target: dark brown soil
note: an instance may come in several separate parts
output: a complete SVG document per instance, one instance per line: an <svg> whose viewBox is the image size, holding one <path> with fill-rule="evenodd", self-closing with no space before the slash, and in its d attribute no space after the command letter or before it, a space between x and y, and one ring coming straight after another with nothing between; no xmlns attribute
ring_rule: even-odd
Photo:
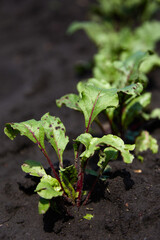
<svg viewBox="0 0 160 240"><path fill-rule="evenodd" d="M38 196L33 192L36 185L34 179L27 177L21 170L21 164L27 159L34 159L42 162L45 168L49 168L38 149L25 138L19 137L12 143L3 133L4 123L12 121L18 122L34 118L39 119L44 113L49 112L53 115L59 116L66 127L70 139L76 138L84 129L83 118L77 113L65 108L60 109L56 108L55 100L67 93L76 92L76 84L79 79L76 75L74 69L75 63L91 59L95 51L94 47L82 31L72 36L66 36L66 29L73 20L82 20L86 19L89 4L92 0L60 0L41 0L37 1L31 0L24 1L20 0L0 0L0 125L0 180L0 239L29 240L53 239L58 240L80 239L97 240L158 240L160 235L160 159L158 154L154 155L148 151L144 155L144 164L135 159L132 165L127 165L119 161L112 163L112 171L107 181L97 185L90 202L78 210L74 207L67 207L71 216L61 216L49 210L44 216L38 214ZM160 72L156 71L152 76L152 88L153 96L152 107L159 107L159 92L160 88L159 77ZM69 143L65 156L66 163L72 160L73 154ZM156 127L151 133L160 142L160 129ZM93 219L89 221L82 218L87 212L94 215ZM56 167L57 162L56 155L49 149L49 153Z"/></svg>

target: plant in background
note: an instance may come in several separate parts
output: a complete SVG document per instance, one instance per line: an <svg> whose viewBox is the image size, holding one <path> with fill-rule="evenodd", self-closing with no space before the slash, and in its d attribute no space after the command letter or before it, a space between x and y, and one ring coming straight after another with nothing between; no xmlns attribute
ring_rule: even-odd
<svg viewBox="0 0 160 240"><path fill-rule="evenodd" d="M139 24L146 20L150 19L157 10L159 7L160 0L153 0L152 2L148 0L132 0L134 1L126 0L97 0L98 4L94 4L92 7L91 15L92 19L97 19L97 21L108 21L112 23L115 27L122 27L125 25L134 26L135 24Z"/></svg>
<svg viewBox="0 0 160 240"><path fill-rule="evenodd" d="M120 86L124 86L117 90L119 100L119 104L111 108L107 108L103 111L106 117L106 121L107 121L111 129L104 129L104 125L102 124L97 116L95 120L100 127L104 133L109 132L116 135L120 137L126 141L131 142L136 144L136 155L143 149L144 142L135 138L140 135L142 131L142 127L145 121L149 121L151 119L160 119L160 109L155 109L149 113L147 108L151 101L151 93L145 92L143 86L147 84L147 79L145 75L140 71L140 67L143 62L150 54L142 52L138 52L123 62L119 61L115 62L115 67L113 73L113 83L109 82L104 79L100 80L93 78L86 81L82 81L78 83L77 88L80 95L73 94L69 94L57 100L57 106L60 107L64 104L64 105L75 110L82 111L79 107L79 100L82 96L86 98L86 103L91 104L90 97L88 96L92 95L91 89L99 89L99 91L105 91L110 90L114 91L112 87ZM153 153L156 153L158 150L157 142L147 131L143 138L146 136L145 141L148 141L147 148L145 149L151 149ZM149 144L151 140L155 144Z"/></svg>
<svg viewBox="0 0 160 240"><path fill-rule="evenodd" d="M114 61L123 61L127 58L134 54L138 51L142 51L145 52L149 50L153 52L149 59L148 57L144 63L145 67L142 66L142 71L146 74L150 72L153 68L160 65L160 58L158 54L154 53L156 44L160 39L160 23L157 21L146 22L142 25L138 27L134 30L127 27L122 28L121 30L117 31L114 28L110 23L106 22L99 23L92 21L90 22L76 22L71 25L68 31L72 33L80 29L85 30L90 39L95 43L98 48L98 53L94 57L94 61L93 74L95 78L100 79L110 77L106 75L114 63Z"/></svg>
<svg viewBox="0 0 160 240"><path fill-rule="evenodd" d="M144 135L143 127L146 122L155 119L160 119L160 109L155 109L150 112L148 108L151 101L151 94L145 91L148 83L148 73L157 66L160 66L160 58L158 54L154 53L156 47L156 43L160 40L160 23L154 20L150 21L151 17L157 10L160 2L157 0L151 2L140 0L128 1L116 0L99 0L97 5L93 6L93 11L89 18L92 20L85 22L74 22L69 28L68 32L72 33L82 28L96 45L98 49L98 53L94 57L93 78L78 83L77 87L79 92L88 84L102 89L119 88L123 88L129 86L130 84L141 83L143 86L143 91L138 95L127 97L120 93L119 96L119 106L115 108L106 109L105 113L107 121L110 127L110 132L122 138L126 141L135 142L136 146L135 152L137 155L144 150L149 149L155 154L158 150L157 141L146 130ZM102 130L105 127L96 119ZM147 143L145 148L143 147L145 140ZM135 26L138 24L142 24L137 27ZM142 159L139 155L138 157Z"/></svg>
<svg viewBox="0 0 160 240"><path fill-rule="evenodd" d="M55 205L53 203L55 198L62 198L74 205L77 204L78 208L82 203L86 204L91 194L98 179L102 177L108 165L109 161L114 160L118 157L118 153L120 153L125 163L131 163L134 157L130 152L134 150L135 145L124 144L123 140L119 137L111 134L105 135L101 138L93 137L89 132L92 122L98 117L99 113L109 108L117 107L119 103L118 93L123 92L127 92L127 89L117 90L119 89L99 89L92 86L87 86L86 89L81 92L79 96L73 94L64 97L64 100L84 114L85 122L85 133L82 134L75 139L73 145L75 158L74 163L64 168L63 163L63 153L69 140L65 133L65 127L59 118L53 117L48 113L43 116L39 122L33 119L25 122L17 123L7 123L5 129L5 134L12 140L19 134L27 137L38 146L50 165L54 176L48 175L43 167L40 163L33 161L26 161L22 166L22 170L32 176L39 177L40 181L35 190L40 197L39 204L39 213L43 214L47 211L49 207ZM59 162L59 173L57 173L51 160L48 155L45 145L45 139L53 147L56 152ZM86 172L95 175L96 179L93 184L83 203L84 188L83 190L84 182L84 176ZM97 164L97 171L87 170L87 164L90 158L91 160L94 154L98 155ZM138 84L137 86L133 86L128 89L131 95L137 94L137 93L141 87Z"/></svg>
<svg viewBox="0 0 160 240"><path fill-rule="evenodd" d="M99 9L95 18L95 14L90 16L91 20L86 22L76 22L72 23L68 30L69 33L73 33L79 29L83 29L91 40L95 43L98 49L98 53L94 56L93 77L100 81L103 80L108 81L114 83L114 79L113 75L117 71L114 71L118 60L124 62L138 51L145 52L149 51L153 53L149 57L145 59L141 65L141 72L145 75L149 73L155 67L160 65L160 59L159 55L154 52L156 48L156 44L160 39L160 25L159 21L154 20L148 21L153 12L159 8L159 1L157 0L151 2L142 0L129 1L115 0L99 0L96 9ZM140 20L144 13L147 17L143 18L147 21L141 23L138 27L132 27L129 20L133 21ZM127 19L124 24L118 28L113 24L112 20L119 23L123 22L123 18L126 14ZM101 18L101 14L104 16L104 12L106 17ZM140 10L140 14L137 13L138 9ZM132 13L134 14L134 18L132 17ZM145 13L150 13L149 15ZM123 87L119 85L118 87ZM133 12L136 11L136 14Z"/></svg>

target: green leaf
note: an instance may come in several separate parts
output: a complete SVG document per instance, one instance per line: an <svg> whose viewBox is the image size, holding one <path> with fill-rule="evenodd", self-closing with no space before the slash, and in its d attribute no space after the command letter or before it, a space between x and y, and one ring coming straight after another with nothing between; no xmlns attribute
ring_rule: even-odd
<svg viewBox="0 0 160 240"><path fill-rule="evenodd" d="M160 64L160 57L155 53L153 54L148 58L142 62L141 66L140 67L140 71L141 71L146 74L152 71L152 69L158 66L159 68Z"/></svg>
<svg viewBox="0 0 160 240"><path fill-rule="evenodd" d="M74 147L77 143L78 144L82 143L86 148L87 150L89 148L91 140L93 139L92 135L88 133L86 133L79 135L76 139L75 141L74 139Z"/></svg>
<svg viewBox="0 0 160 240"><path fill-rule="evenodd" d="M81 110L78 105L77 103L79 99L79 96L75 94L68 94L64 96L57 100L56 99L56 103L58 107L62 107L63 104L72 109L76 110L81 111Z"/></svg>
<svg viewBox="0 0 160 240"><path fill-rule="evenodd" d="M103 79L100 80L95 78L91 78L86 81L79 81L77 85L77 89L80 94L83 90L84 92L84 90L86 86L86 84L89 85L93 86L100 89L109 89L111 88L110 84Z"/></svg>
<svg viewBox="0 0 160 240"><path fill-rule="evenodd" d="M24 172L28 173L32 176L41 177L45 175L46 175L46 173L42 165L38 162L30 160L27 160L21 167Z"/></svg>
<svg viewBox="0 0 160 240"><path fill-rule="evenodd" d="M48 175L44 175L41 179L40 183L37 186L35 192L36 192L40 195L39 196L45 199L52 199L54 197L58 197L63 195L63 193L60 185L57 179L54 178Z"/></svg>
<svg viewBox="0 0 160 240"><path fill-rule="evenodd" d="M86 134L82 134L75 140L77 141L81 141L82 143L83 145L84 139L83 142L80 139L89 138L92 140L90 142L90 143L85 145L86 147L86 149L80 156L82 160L83 161L84 161L92 156L93 156L94 152L102 146L109 146L120 152L123 158L123 161L126 163L131 163L134 157L133 156L129 151L134 149L134 145L132 145L124 144L123 140L120 138L111 134L106 135L101 138L93 138L91 139L91 136L89 133L84 133Z"/></svg>
<svg viewBox="0 0 160 240"><path fill-rule="evenodd" d="M153 50L155 46L155 44L160 38L160 31L159 33L160 26L160 22L158 21L149 21L151 22L146 22L142 25L136 29L135 33L135 37L140 41L140 39L142 43L143 41L143 48L147 46L148 49ZM148 36L147 38L145 37Z"/></svg>
<svg viewBox="0 0 160 240"><path fill-rule="evenodd" d="M138 95L143 91L143 87L141 83L134 83L136 84L132 84L123 88L118 89L118 91L116 92L121 93L119 92L124 93L128 95L137 96Z"/></svg>
<svg viewBox="0 0 160 240"><path fill-rule="evenodd" d="M86 87L82 93L81 94L82 97L80 99L78 103L79 106L84 115L85 119L86 132L87 131L88 131L92 122L93 122L97 115L104 110L109 107L114 107L118 106L118 99L117 90L115 89L109 89L107 90L103 89L99 89L89 85L86 85Z"/></svg>
<svg viewBox="0 0 160 240"><path fill-rule="evenodd" d="M38 208L39 214L45 214L49 208L50 206L50 201L48 199L40 198L39 201Z"/></svg>
<svg viewBox="0 0 160 240"><path fill-rule="evenodd" d="M124 62L125 69L127 77L128 82L129 82L133 83L139 79L139 69L142 62L149 56L150 52L146 52L138 51L132 55L125 61Z"/></svg>
<svg viewBox="0 0 160 240"><path fill-rule="evenodd" d="M77 197L76 193L74 189L74 184L76 184L77 180L77 175L78 177L77 171L74 165L71 165L69 166L64 169L60 168L60 178L64 189L70 199L71 199L73 203L75 202L75 198Z"/></svg>
<svg viewBox="0 0 160 240"><path fill-rule="evenodd" d="M71 24L67 32L71 34L78 30L84 30L90 38L94 41L96 45L101 46L103 46L106 41L106 37L108 41L110 41L114 40L114 33L107 35L109 28L111 31L112 27L109 23L101 24L95 22L91 22L87 21L89 22L75 22Z"/></svg>
<svg viewBox="0 0 160 240"><path fill-rule="evenodd" d="M134 119L141 114L142 114L142 111L150 104L151 98L151 94L149 93L144 93L146 94L142 94L142 95L135 98L127 105L123 111L122 118L122 124L125 130L127 128L131 122L133 122Z"/></svg>
<svg viewBox="0 0 160 240"><path fill-rule="evenodd" d="M144 158L144 157L140 155L137 156L138 160L140 160L143 164Z"/></svg>
<svg viewBox="0 0 160 240"><path fill-rule="evenodd" d="M108 147L104 149L103 152L100 153L99 160L97 164L100 168L104 171L104 170L107 166L109 161L114 160L116 160L118 156L118 151L112 147Z"/></svg>
<svg viewBox="0 0 160 240"><path fill-rule="evenodd" d="M119 76L119 82L120 82L122 86L126 86L127 84L136 83L137 81L141 82L141 78L142 72L141 75L139 69L143 61L149 56L150 52L146 52L138 51L135 53L134 53L128 57L125 61L116 61L114 62L115 70L116 72L116 68L121 74Z"/></svg>
<svg viewBox="0 0 160 240"><path fill-rule="evenodd" d="M108 20L108 19L113 23L111 24L118 23L121 25L119 26L127 25L132 26L133 22L133 18L136 23L137 20L142 21L148 20L153 14L157 9L159 7L158 3L159 2L155 0L151 1L133 0L132 1L128 0L102 0L98 0L98 4L95 5L93 9L94 10L93 15L93 17L95 17L102 21L103 19ZM120 19L121 21L118 20Z"/></svg>
<svg viewBox="0 0 160 240"><path fill-rule="evenodd" d="M40 121L37 121L33 119L28 121L19 123L7 123L5 128L4 131L7 136L12 140L19 134L27 137L32 141L37 144L40 149L45 149L44 140L44 130L42 126Z"/></svg>
<svg viewBox="0 0 160 240"><path fill-rule="evenodd" d="M41 118L41 122L44 128L45 133L47 141L50 143L55 150L59 159L61 168L63 165L63 157L62 159L63 153L69 140L67 136L65 134L65 128L63 124L59 118L50 116L49 113L47 113Z"/></svg>
<svg viewBox="0 0 160 240"><path fill-rule="evenodd" d="M150 149L153 153L157 153L158 151L158 147L157 140L150 135L149 132L145 131L142 131L140 135L140 136L137 137L135 143L136 147L135 148L135 152L137 156L140 152L147 151L145 150Z"/></svg>
<svg viewBox="0 0 160 240"><path fill-rule="evenodd" d="M155 109L151 112L150 117L152 119L156 119L156 118L160 120L160 108L157 108Z"/></svg>
<svg viewBox="0 0 160 240"><path fill-rule="evenodd" d="M156 119L160 120L160 108L158 108L154 109L151 113L143 113L142 116L145 120Z"/></svg>
<svg viewBox="0 0 160 240"><path fill-rule="evenodd" d="M87 220L90 220L95 216L91 214L87 214L84 216L82 217Z"/></svg>
<svg viewBox="0 0 160 240"><path fill-rule="evenodd" d="M80 144L80 143L84 145L87 152L89 150L90 144L93 138L91 134L87 133L85 133L80 135L74 140L73 148L74 146L75 157L76 157L78 149L78 147ZM93 151L93 154L90 154L90 153L87 155L88 154L84 155L86 154L82 155L81 153L81 162L82 168L84 164L87 159L95 153ZM98 147L95 147L95 151L99 149L99 145Z"/></svg>

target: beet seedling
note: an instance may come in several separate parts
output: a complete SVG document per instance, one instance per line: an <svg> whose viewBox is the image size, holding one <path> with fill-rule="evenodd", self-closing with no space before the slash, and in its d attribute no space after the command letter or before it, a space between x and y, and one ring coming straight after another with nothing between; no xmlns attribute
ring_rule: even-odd
<svg viewBox="0 0 160 240"><path fill-rule="evenodd" d="M114 160L118 157L118 153L120 153L125 163L131 163L134 157L130 152L134 150L135 145L124 144L123 140L117 136L111 134L105 135L101 138L93 137L89 132L92 123L98 115L101 112L110 107L117 107L119 103L118 96L118 91L126 91L123 89L119 90L115 89L110 89L106 90L102 89L98 89L92 86L87 86L85 91L81 92L80 96L72 95L64 97L64 101L66 100L69 104L70 99L74 99L74 101L70 103L72 108L76 108L84 114L85 122L85 133L82 134L75 139L73 145L75 158L74 163L64 169L63 162L63 153L69 140L65 133L65 127L59 118L53 117L48 113L43 116L39 122L33 119L25 122L17 123L7 123L4 131L7 136L12 140L19 134L28 138L37 145L47 160L54 176L48 175L43 167L40 163L33 161L26 161L22 166L22 170L32 176L39 177L40 181L35 190L40 197L39 204L39 213L44 214L52 204L52 200L57 197L62 198L74 205L77 204L78 208L82 203L86 204L94 188L96 182L103 174L108 165L109 161ZM84 181L84 177L88 160L92 158L95 153L99 155L99 159L97 159L97 163L98 171L93 173L97 177L84 201L83 197L84 193L83 189ZM45 139L53 147L57 155L59 162L59 172L56 171L52 162L47 152L45 145Z"/></svg>

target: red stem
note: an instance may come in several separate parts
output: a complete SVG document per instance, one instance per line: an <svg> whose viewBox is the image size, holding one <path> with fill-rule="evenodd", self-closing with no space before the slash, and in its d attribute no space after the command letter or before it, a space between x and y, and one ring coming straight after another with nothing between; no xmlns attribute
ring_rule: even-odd
<svg viewBox="0 0 160 240"><path fill-rule="evenodd" d="M87 205L86 204L88 201L92 192L93 192L95 186L97 182L99 177L97 176L91 188L91 189L88 194L83 204L83 205Z"/></svg>
<svg viewBox="0 0 160 240"><path fill-rule="evenodd" d="M86 167L88 161L86 161L84 166L82 167L81 165L80 170L80 171L78 175L77 190L78 193L79 191L77 202L77 207L81 207L80 206L82 195L83 184L84 178L85 167ZM95 101L93 105L93 106L90 117L89 116L89 121L85 132L88 133L89 131L89 130L91 123L92 117L95 107L95 106L97 102L101 92L99 92Z"/></svg>
<svg viewBox="0 0 160 240"><path fill-rule="evenodd" d="M92 111L91 112L91 116L90 114L88 125L85 132L88 133L90 126L92 118L92 117L94 110L95 106L97 102L101 92L99 92L95 101L93 105Z"/></svg>
<svg viewBox="0 0 160 240"><path fill-rule="evenodd" d="M65 192L59 177L58 174L57 174L55 169L46 151L42 146L41 144L36 137L34 133L35 132L33 132L27 127L30 132L33 136L36 141L42 152L46 158L55 176L55 177L58 181L61 187L63 192L65 193Z"/></svg>
<svg viewBox="0 0 160 240"><path fill-rule="evenodd" d="M80 171L78 177L77 188L77 192L79 192L77 202L77 207L80 207L81 200L82 194L83 183L84 177L84 172L81 166Z"/></svg>

